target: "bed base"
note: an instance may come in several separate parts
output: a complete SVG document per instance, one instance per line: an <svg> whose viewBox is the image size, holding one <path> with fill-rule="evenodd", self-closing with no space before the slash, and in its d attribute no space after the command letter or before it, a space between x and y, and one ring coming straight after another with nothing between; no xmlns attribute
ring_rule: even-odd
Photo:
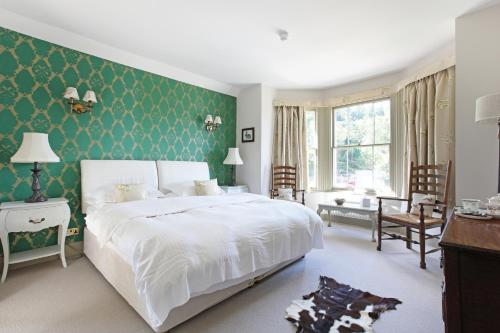
<svg viewBox="0 0 500 333"><path fill-rule="evenodd" d="M258 282L297 261L304 258L305 254L275 266L273 268L260 270L233 281L215 285L202 294L195 295L186 303L173 309L164 323L159 327L153 327L147 317L145 308L135 288L134 277L131 267L109 244L100 249L96 236L85 227L84 234L84 254L101 273L105 278L118 292L139 314L153 329L156 332L165 332L193 317L205 310L242 291L253 286Z"/></svg>

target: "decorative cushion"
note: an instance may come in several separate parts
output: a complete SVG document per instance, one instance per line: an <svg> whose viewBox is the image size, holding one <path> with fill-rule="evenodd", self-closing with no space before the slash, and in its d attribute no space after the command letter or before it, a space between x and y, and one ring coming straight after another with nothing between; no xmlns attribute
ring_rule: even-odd
<svg viewBox="0 0 500 333"><path fill-rule="evenodd" d="M147 197L147 192L145 184L116 184L115 187L115 202L124 202L141 200L145 200Z"/></svg>
<svg viewBox="0 0 500 333"><path fill-rule="evenodd" d="M412 197L412 205L410 213L416 215L420 215L420 203L427 203L431 204L435 202L432 196L424 194L418 193L414 193ZM434 206L424 206L424 216L428 217L432 217L433 210Z"/></svg>
<svg viewBox="0 0 500 333"><path fill-rule="evenodd" d="M293 201L293 189L291 188L278 188L278 199L285 200Z"/></svg>
<svg viewBox="0 0 500 333"><path fill-rule="evenodd" d="M196 195L200 196L213 195L218 195L220 194L224 191L218 186L217 179L212 179L210 180L196 180L194 181L195 185L195 189Z"/></svg>

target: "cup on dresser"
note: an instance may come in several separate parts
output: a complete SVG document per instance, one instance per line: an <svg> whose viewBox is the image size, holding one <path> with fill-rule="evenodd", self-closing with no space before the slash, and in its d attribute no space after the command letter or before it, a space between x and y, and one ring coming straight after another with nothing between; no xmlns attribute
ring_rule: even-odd
<svg viewBox="0 0 500 333"><path fill-rule="evenodd" d="M480 200L474 199L462 199L462 209L463 213L476 213L479 211L480 205Z"/></svg>

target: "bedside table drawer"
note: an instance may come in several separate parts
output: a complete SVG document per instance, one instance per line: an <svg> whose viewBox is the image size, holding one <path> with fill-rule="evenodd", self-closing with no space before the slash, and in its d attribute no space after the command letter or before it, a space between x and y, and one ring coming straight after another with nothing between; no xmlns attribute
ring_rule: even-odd
<svg viewBox="0 0 500 333"><path fill-rule="evenodd" d="M52 226L56 226L62 224L66 214L65 215L66 206L53 206L51 207L45 207L23 210L13 210L8 212L6 216L6 228L8 232L20 232L27 231L32 232L41 230Z"/></svg>

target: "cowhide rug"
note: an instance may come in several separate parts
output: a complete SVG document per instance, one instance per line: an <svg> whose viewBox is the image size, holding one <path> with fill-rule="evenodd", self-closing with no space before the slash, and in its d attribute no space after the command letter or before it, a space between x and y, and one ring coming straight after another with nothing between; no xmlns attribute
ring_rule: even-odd
<svg viewBox="0 0 500 333"><path fill-rule="evenodd" d="M298 328L297 333L338 333L361 332L373 332L372 323L379 318L381 312L388 310L395 310L397 304L403 303L396 298L384 298L351 287L351 286L339 283L333 279L325 276L320 276L320 282L318 290L308 295L303 296L303 300L295 300L286 310L286 319L294 323Z"/></svg>

